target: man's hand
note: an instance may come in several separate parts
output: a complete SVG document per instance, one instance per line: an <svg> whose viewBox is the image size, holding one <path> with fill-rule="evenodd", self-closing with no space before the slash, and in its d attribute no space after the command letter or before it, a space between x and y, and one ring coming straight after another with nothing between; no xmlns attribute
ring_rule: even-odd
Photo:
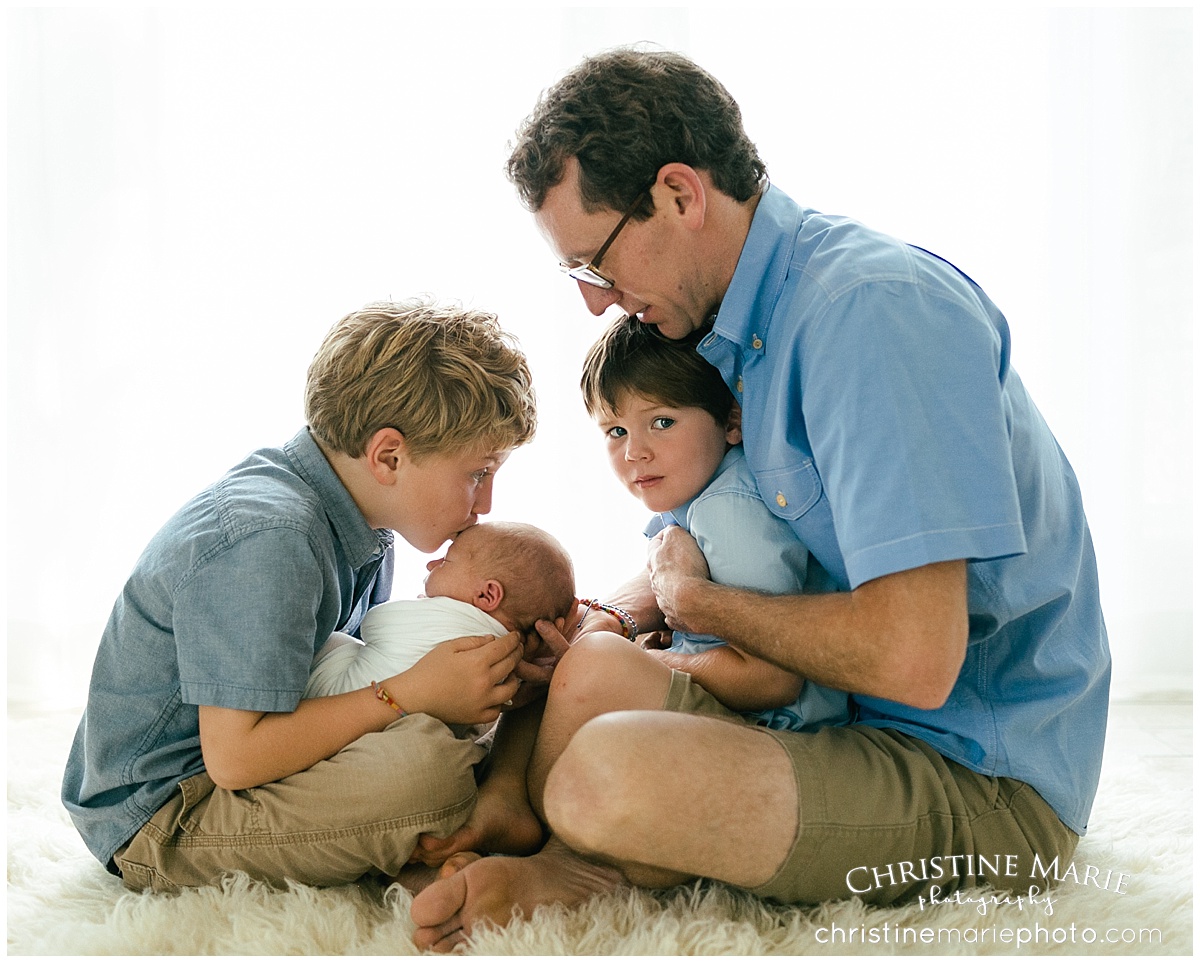
<svg viewBox="0 0 1200 963"><path fill-rule="evenodd" d="M709 570L702 552L693 537L679 526L669 526L661 531L650 541L648 563L651 588L669 628L686 631L690 629L681 610L683 593L692 585L709 582Z"/></svg>
<svg viewBox="0 0 1200 963"><path fill-rule="evenodd" d="M572 613L570 622L560 617L552 623L546 620L539 620L524 641L523 657L514 670L514 674L520 681L520 686L510 703L503 706L506 711L527 705L543 694L552 677L556 664L569 647L565 633L576 624L578 617L578 605Z"/></svg>
<svg viewBox="0 0 1200 963"><path fill-rule="evenodd" d="M513 699L520 685L520 679L514 674L524 655L524 644L518 631L502 636L474 636L448 640L436 646L408 670L383 682L384 686L407 712L425 712L447 723L481 724L494 721L509 701Z"/></svg>

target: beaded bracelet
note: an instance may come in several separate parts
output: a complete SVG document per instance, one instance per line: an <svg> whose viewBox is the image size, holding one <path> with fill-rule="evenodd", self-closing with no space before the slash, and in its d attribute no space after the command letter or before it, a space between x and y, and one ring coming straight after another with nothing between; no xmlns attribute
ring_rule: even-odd
<svg viewBox="0 0 1200 963"><path fill-rule="evenodd" d="M404 718L408 714L392 697L382 685L372 680L371 684L374 688L375 696L379 701L383 702L396 712L400 718Z"/></svg>
<svg viewBox="0 0 1200 963"><path fill-rule="evenodd" d="M584 606L588 610L602 611L617 618L621 625L624 637L631 641L635 641L638 634L638 628L635 619L627 612L617 606L591 599L577 599L578 603ZM581 628L586 617L587 611L576 627L576 632Z"/></svg>

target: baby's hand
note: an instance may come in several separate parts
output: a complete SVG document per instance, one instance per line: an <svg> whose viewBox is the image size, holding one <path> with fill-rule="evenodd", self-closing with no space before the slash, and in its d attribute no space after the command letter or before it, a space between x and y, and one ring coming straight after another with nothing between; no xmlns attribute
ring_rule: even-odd
<svg viewBox="0 0 1200 963"><path fill-rule="evenodd" d="M447 723L481 724L494 721L519 688L520 680L513 674L525 651L519 632L512 632L504 636L477 636L454 639L441 643L420 659L412 668L388 681L385 686L407 712L425 712Z"/></svg>

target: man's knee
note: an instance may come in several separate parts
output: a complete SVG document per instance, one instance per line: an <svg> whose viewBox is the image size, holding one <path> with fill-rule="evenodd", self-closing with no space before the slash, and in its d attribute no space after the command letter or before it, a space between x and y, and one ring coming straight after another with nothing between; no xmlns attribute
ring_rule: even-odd
<svg viewBox="0 0 1200 963"><path fill-rule="evenodd" d="M584 636L567 650L556 667L551 684L551 695L568 692L574 697L586 696L589 692L612 692L614 676L609 674L641 655L642 651L627 640L613 633L593 633Z"/></svg>
<svg viewBox="0 0 1200 963"><path fill-rule="evenodd" d="M672 676L670 670L646 651L613 633L593 633L585 636L571 646L557 665L550 687L549 700L551 704L571 705L572 711L592 715L626 709L660 709Z"/></svg>
<svg viewBox="0 0 1200 963"><path fill-rule="evenodd" d="M550 772L545 789L545 814L551 830L573 849L586 854L604 854L606 842L615 839L621 827L641 811L639 800L649 774L643 771L628 748L628 739L636 736L632 729L632 713L616 712L591 720L577 732Z"/></svg>

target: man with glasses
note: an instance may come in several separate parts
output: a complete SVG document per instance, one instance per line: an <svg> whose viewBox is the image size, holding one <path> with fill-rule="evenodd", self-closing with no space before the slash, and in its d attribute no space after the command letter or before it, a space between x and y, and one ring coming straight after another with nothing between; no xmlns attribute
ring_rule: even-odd
<svg viewBox="0 0 1200 963"><path fill-rule="evenodd" d="M1068 862L1088 819L1099 776L1111 665L1100 607L1094 553L1074 474L1010 364L1008 323L982 290L946 261L850 221L803 208L772 184L727 90L682 55L624 49L589 58L546 93L520 131L507 170L545 239L596 316L614 304L671 340L705 331L697 350L721 372L743 409L744 450L765 504L788 523L814 559L804 596L768 597L712 583L697 545L680 528L667 529L651 543L649 568L607 599L646 631L669 627L710 634L818 683L852 693L856 723L815 733L774 732L742 724L686 677L614 635L606 613L591 613L558 666L530 775L530 800L553 834L543 852L527 858L459 858L412 903L419 944L446 950L484 917L501 923L546 901L573 903L623 883L658 887L706 876L788 904L855 896L882 905L984 883L1027 891L1035 863Z"/></svg>

